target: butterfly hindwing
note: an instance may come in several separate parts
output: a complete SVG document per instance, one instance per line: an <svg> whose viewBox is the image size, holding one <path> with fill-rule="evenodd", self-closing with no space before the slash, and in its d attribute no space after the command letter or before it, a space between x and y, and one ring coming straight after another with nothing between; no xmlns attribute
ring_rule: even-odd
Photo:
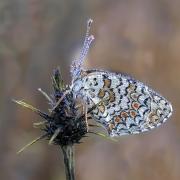
<svg viewBox="0 0 180 180"><path fill-rule="evenodd" d="M83 99L88 106L90 108L97 104L99 105L93 110L91 114L92 118L103 125L108 131L110 136L117 136L129 134L136 134L142 132L147 131L156 127L163 123L170 116L172 112L172 107L170 103L163 97L142 83L126 75L122 74L108 72L97 70L89 70L83 72L79 78L74 81L71 88L74 96L74 98L79 98Z"/></svg>

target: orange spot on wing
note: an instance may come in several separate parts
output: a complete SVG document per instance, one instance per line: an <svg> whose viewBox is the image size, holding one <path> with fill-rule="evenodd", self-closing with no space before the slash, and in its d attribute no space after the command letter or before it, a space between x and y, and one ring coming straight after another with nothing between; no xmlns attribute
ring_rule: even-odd
<svg viewBox="0 0 180 180"><path fill-rule="evenodd" d="M111 86L111 80L109 79L104 79L104 84L103 88L110 88Z"/></svg>
<svg viewBox="0 0 180 180"><path fill-rule="evenodd" d="M105 111L105 106L103 105L99 105L101 106L98 106L99 111L102 113L106 112Z"/></svg>
<svg viewBox="0 0 180 180"><path fill-rule="evenodd" d="M138 96L138 95L134 93L130 96L135 100L137 100Z"/></svg>
<svg viewBox="0 0 180 180"><path fill-rule="evenodd" d="M128 113L126 112L121 112L121 117L126 118L128 117Z"/></svg>
<svg viewBox="0 0 180 180"><path fill-rule="evenodd" d="M105 91L102 89L100 89L98 95L99 98L103 98L105 95Z"/></svg>
<svg viewBox="0 0 180 180"><path fill-rule="evenodd" d="M149 114L148 119L149 117L149 122L152 123L157 123L155 122L159 121L159 116L158 118L157 114L152 112L152 113Z"/></svg>
<svg viewBox="0 0 180 180"><path fill-rule="evenodd" d="M133 109L137 109L136 110L140 107L140 104L136 102L133 102L132 105Z"/></svg>
<svg viewBox="0 0 180 180"><path fill-rule="evenodd" d="M115 100L115 95L113 91L109 91L109 100L110 102L114 102Z"/></svg>
<svg viewBox="0 0 180 180"><path fill-rule="evenodd" d="M118 116L116 116L114 120L117 125L121 120L122 119Z"/></svg>
<svg viewBox="0 0 180 180"><path fill-rule="evenodd" d="M135 89L135 85L133 84L129 84L128 90L129 88L130 91L134 91Z"/></svg>
<svg viewBox="0 0 180 180"><path fill-rule="evenodd" d="M116 126L114 124L110 123L109 126L109 130L112 131L112 129Z"/></svg>
<svg viewBox="0 0 180 180"><path fill-rule="evenodd" d="M133 118L137 116L135 115L137 115L135 111L130 111L131 118L132 116Z"/></svg>

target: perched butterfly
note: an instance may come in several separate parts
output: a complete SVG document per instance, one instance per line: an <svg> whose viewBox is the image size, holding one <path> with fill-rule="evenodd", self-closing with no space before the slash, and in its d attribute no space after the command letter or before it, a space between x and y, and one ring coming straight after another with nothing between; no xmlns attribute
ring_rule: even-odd
<svg viewBox="0 0 180 180"><path fill-rule="evenodd" d="M172 106L170 102L147 86L140 82L134 79L127 75L116 73L108 72L100 70L82 70L82 64L87 53L90 45L93 39L93 35L89 36L89 31L92 20L89 20L88 25L86 36L83 49L81 53L80 59L78 61L74 61L71 70L73 79L72 83L71 88L74 98L84 99L83 100L86 104L88 108L96 107L91 113L91 117L96 121L103 125L107 130L110 136L118 136L130 134L136 134L142 132L148 131L160 125L168 119L172 113Z"/></svg>
<svg viewBox="0 0 180 180"><path fill-rule="evenodd" d="M102 125L107 131L110 137L131 134L135 134L147 131L160 125L170 117L172 113L172 105L163 97L144 84L134 79L127 75L99 70L84 70L82 66L89 49L90 45L94 38L89 32L92 20L89 20L87 24L87 30L83 47L78 60L73 61L71 68L72 82L70 86L65 86L61 77L60 72L58 69L54 71L53 78L53 86L54 92L50 98L45 92L40 89L39 90L48 100L51 105L50 113L48 114L22 101L13 100L17 103L35 112L45 119L45 121L39 122L33 125L38 126L44 125L41 128L45 133L22 148L19 152L21 152L30 145L43 138L49 139L49 143L57 144L63 147L70 144L79 143L82 137L86 136L89 131L89 127L94 125L88 123L88 118L91 118Z"/></svg>
<svg viewBox="0 0 180 180"><path fill-rule="evenodd" d="M110 137L132 134L136 134L142 132L152 129L160 125L170 117L172 113L172 106L166 99L142 83L126 75L98 70L84 70L82 66L88 51L90 45L94 38L89 32L92 20L89 20L87 24L87 30L83 47L78 60L73 61L71 68L72 78L72 82L70 86L65 86L61 77L60 72L57 68L54 72L52 79L53 89L53 93L50 98L45 92L40 89L39 90L47 99L51 107L48 113L43 112L36 108L22 101L13 100L18 104L30 109L42 117L45 121L34 123L34 126L39 127L44 132L41 136L35 139L22 148L18 153L20 153L28 147L41 139L45 138L49 140L49 144L55 144L61 146L63 153L67 179L75 179L74 174L73 145L76 143L80 143L80 140L89 132L108 138L106 135L89 131L89 126L97 126L88 122L89 118L93 119L104 127L105 127Z"/></svg>

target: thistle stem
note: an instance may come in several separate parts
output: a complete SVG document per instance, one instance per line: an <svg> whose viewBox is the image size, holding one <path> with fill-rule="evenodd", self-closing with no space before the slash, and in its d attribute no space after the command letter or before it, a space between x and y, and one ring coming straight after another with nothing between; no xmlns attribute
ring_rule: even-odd
<svg viewBox="0 0 180 180"><path fill-rule="evenodd" d="M66 174L66 180L75 180L75 172L74 157L74 146L72 145L67 145L65 146L61 146L64 157L65 172Z"/></svg>

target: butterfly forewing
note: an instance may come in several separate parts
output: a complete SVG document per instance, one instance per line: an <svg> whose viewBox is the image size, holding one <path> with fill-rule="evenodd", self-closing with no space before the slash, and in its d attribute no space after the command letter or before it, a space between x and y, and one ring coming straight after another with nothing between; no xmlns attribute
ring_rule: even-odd
<svg viewBox="0 0 180 180"><path fill-rule="evenodd" d="M91 113L92 118L103 125L108 131L110 136L117 136L129 134L136 134L142 132L147 131L156 127L163 123L171 115L172 111L172 107L170 103L163 97L142 83L126 75L95 70L89 70L83 72L79 78L74 81L71 88L75 98L82 98L89 108L96 107Z"/></svg>

